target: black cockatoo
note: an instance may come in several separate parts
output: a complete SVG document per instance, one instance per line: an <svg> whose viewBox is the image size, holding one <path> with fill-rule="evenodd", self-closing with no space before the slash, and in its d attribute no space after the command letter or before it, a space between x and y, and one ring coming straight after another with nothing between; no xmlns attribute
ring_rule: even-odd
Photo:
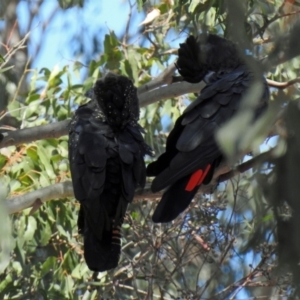
<svg viewBox="0 0 300 300"><path fill-rule="evenodd" d="M120 230L128 204L133 200L135 190L137 186L144 187L146 175L146 169L143 156L151 153L151 149L145 144L142 134L143 130L138 123L139 117L139 107L136 88L128 78L110 73L104 79L98 80L88 95L93 99L85 105L79 107L71 121L69 128L69 159L75 197L81 204L78 219L78 230L84 237L84 254L87 265L91 270L100 272L111 269L117 266L121 250L120 239Z"/></svg>
<svg viewBox="0 0 300 300"><path fill-rule="evenodd" d="M222 159L222 153L216 141L215 136L216 131L235 114L245 93L251 84L254 75L246 63L242 54L233 42L215 35L200 35L198 39L193 36L189 36L184 44L180 44L176 66L183 79L191 83L196 83L204 80L207 84L195 101L188 106L184 112L177 120L167 139L165 152L154 162L148 165L147 176L156 176L152 184L152 191L156 192L167 188L153 215L153 222L167 222L171 221L187 208L201 184L208 184L211 180L215 169ZM265 78L261 76L264 86L264 91L254 113L254 120L266 109L269 96L269 92Z"/></svg>

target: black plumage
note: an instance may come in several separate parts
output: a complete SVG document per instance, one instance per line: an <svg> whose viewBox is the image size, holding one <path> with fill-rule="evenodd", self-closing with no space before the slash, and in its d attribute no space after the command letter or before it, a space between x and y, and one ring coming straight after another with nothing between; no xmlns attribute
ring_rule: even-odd
<svg viewBox="0 0 300 300"><path fill-rule="evenodd" d="M188 106L184 112L177 120L173 129L168 136L166 144L166 151L154 162L147 167L147 176L156 176L152 184L152 191L156 192L168 187L156 209L153 216L153 222L168 222L174 219L188 206L195 195L200 185L209 183L212 178L215 169L222 159L222 153L215 139L215 132L235 114L245 93L253 81L254 75L246 63L244 57L238 50L236 45L230 41L215 35L202 35L197 39L193 36L188 37L185 43L180 44L176 66L183 79L191 83L196 83L204 80L207 84L195 101ZM269 91L265 79L261 75L261 79L264 83L264 91L254 113L254 120L266 109L269 96Z"/></svg>
<svg viewBox="0 0 300 300"><path fill-rule="evenodd" d="M145 185L146 170L143 156L151 153L151 149L145 144L142 134L143 130L138 123L139 117L139 107L136 89L128 78L109 73L105 78L97 81L94 87L89 93L91 101L79 107L71 121L69 128L69 158L75 198L81 203L78 219L78 230L84 237L84 253L87 265L91 270L100 272L116 267L118 263L121 249L120 238L120 230L128 204L132 201L136 187Z"/></svg>

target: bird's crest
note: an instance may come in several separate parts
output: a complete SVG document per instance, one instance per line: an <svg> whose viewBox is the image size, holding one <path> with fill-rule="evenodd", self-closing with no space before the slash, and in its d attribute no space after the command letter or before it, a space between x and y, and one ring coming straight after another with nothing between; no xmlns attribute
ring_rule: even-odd
<svg viewBox="0 0 300 300"><path fill-rule="evenodd" d="M114 128L123 128L129 123L136 123L139 118L139 107L137 95L137 91L133 84L131 80L123 76L117 75L113 73L108 73L104 78L97 81L94 87L94 95L97 102L104 114L106 118L108 123Z"/></svg>
<svg viewBox="0 0 300 300"><path fill-rule="evenodd" d="M200 82L210 71L216 72L233 70L238 66L244 63L240 53L236 44L226 39L213 34L201 34L196 38L192 35L188 37L185 43L180 44L180 47L178 51L178 59L176 63L176 67L185 80L192 83Z"/></svg>

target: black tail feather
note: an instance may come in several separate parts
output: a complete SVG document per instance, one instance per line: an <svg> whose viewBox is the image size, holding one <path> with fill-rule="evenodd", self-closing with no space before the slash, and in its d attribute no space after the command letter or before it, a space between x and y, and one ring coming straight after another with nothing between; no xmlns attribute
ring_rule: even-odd
<svg viewBox="0 0 300 300"><path fill-rule="evenodd" d="M101 241L94 235L92 230L89 230L87 223L85 227L84 238L84 254L85 260L90 270L97 272L101 272L115 268L118 264L121 250L121 242L120 240L121 236L120 232L120 228L115 228L110 232L105 232Z"/></svg>
<svg viewBox="0 0 300 300"><path fill-rule="evenodd" d="M188 207L190 203L194 197L199 187L198 185L194 190L190 191L186 191L185 188L190 178L190 174L189 176L184 177L179 180L166 191L163 196L156 208L154 213L152 217L153 222L158 223L162 223L169 222L173 220Z"/></svg>

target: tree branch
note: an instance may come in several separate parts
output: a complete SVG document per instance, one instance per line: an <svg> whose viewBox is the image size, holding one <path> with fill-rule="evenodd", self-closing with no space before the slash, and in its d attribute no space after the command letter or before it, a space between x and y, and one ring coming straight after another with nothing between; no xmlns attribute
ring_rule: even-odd
<svg viewBox="0 0 300 300"><path fill-rule="evenodd" d="M176 67L174 63L171 63L162 73L151 81L138 88L138 93L139 95L149 91L160 87L165 84L171 84L172 82L172 76L176 69Z"/></svg>
<svg viewBox="0 0 300 300"><path fill-rule="evenodd" d="M184 82L174 83L167 86L160 87L173 81L172 75L173 75L175 68L175 64L171 63L160 75L150 82L142 86L138 89L138 93L141 106L145 106L151 103L188 93L195 92L199 92L204 85L203 83L195 84L191 84ZM67 133L67 126L69 119L64 121L55 123L31 128L14 131L8 131L0 134L0 148L6 147L12 145L17 145L22 143L45 138L57 138ZM300 21L293 26L290 32L275 43L275 48L266 60L262 62L266 70L275 65L281 63L294 57L299 54L298 46L299 42L298 34L300 27ZM288 82L280 84L269 80L270 85L279 88L284 88L294 83L299 82L298 78Z"/></svg>
<svg viewBox="0 0 300 300"><path fill-rule="evenodd" d="M237 175L245 172L253 167L253 166L268 160L272 159L273 155L273 149L272 149L268 151L260 154L250 160L246 161L246 162L241 164L235 168L235 169L221 175L220 174L219 181L220 182L222 182L227 180Z"/></svg>
<svg viewBox="0 0 300 300"><path fill-rule="evenodd" d="M200 90L206 85L202 82L196 84L192 84L187 82L180 82L178 83L174 83L170 85L165 86L149 91L146 93L139 96L139 100L140 104L141 107L146 106L155 102L168 99L175 97L181 96L181 95L189 93L195 93L200 92Z"/></svg>
<svg viewBox="0 0 300 300"><path fill-rule="evenodd" d="M61 121L54 123L28 128L12 131L8 131L0 134L0 148L6 147L14 145L18 145L23 143L27 143L32 141L37 140L48 138L57 138L68 133L67 127L70 121L69 119L67 120ZM1 139L2 136L2 141Z"/></svg>
<svg viewBox="0 0 300 300"><path fill-rule="evenodd" d="M67 127L71 119L65 120L54 123L28 128L18 130L14 131L8 131L0 134L0 148L16 145L42 139L49 138L58 138L68 133ZM185 82L179 82L181 83L176 83L153 90L143 94L139 96L140 106L142 107L148 105L157 101L163 100L179 96L183 94L189 93L198 92L204 87L204 83L192 84Z"/></svg>
<svg viewBox="0 0 300 300"><path fill-rule="evenodd" d="M74 195L73 190L72 183L70 180L65 182L59 183L43 188L18 196L12 198L8 198L6 201L7 210L9 214L18 212L23 210L34 205L34 203L38 201L43 203L52 199L70 197Z"/></svg>
<svg viewBox="0 0 300 300"><path fill-rule="evenodd" d="M6 199L6 206L9 214L18 212L35 205L39 206L47 201L55 199L70 197L74 196L73 189L71 181L62 182L18 196ZM210 193L214 190L216 185L250 169L257 164L268 160L272 158L273 150L263 153L244 163L238 166L233 170L225 163L221 164L216 170L210 184L201 186L198 192L202 194ZM147 183L145 188L142 190L138 189L135 194L134 200L143 199L156 199L162 196L163 191L152 193L151 188L151 183Z"/></svg>

